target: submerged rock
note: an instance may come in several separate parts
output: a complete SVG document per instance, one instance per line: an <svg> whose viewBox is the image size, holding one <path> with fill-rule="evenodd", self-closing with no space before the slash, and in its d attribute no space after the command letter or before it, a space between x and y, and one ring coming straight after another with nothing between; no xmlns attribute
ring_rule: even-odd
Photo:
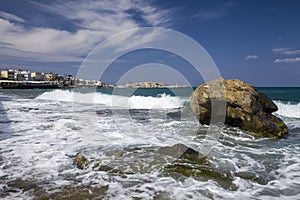
<svg viewBox="0 0 300 200"><path fill-rule="evenodd" d="M285 123L281 119L271 114L279 109L277 107L265 94L260 93L251 85L239 80L231 80L217 79L210 82L203 84L196 88L191 97L191 108L198 119L200 123L209 125L211 122L212 108L211 110L212 101L217 108L219 106L221 110L215 112L214 115L221 115L213 118L221 119L227 124L234 127L238 127L241 129L249 132L256 137L262 137L281 138L287 134L288 134L288 129ZM226 112L222 112L223 108Z"/></svg>
<svg viewBox="0 0 300 200"><path fill-rule="evenodd" d="M186 159L192 161L193 161L204 158L200 155L200 153L191 148L190 148L183 144L179 143L170 147L168 146L159 148L157 152L160 154L166 155L170 156L174 158L183 159L181 158Z"/></svg>
<svg viewBox="0 0 300 200"><path fill-rule="evenodd" d="M74 158L74 164L80 169L86 169L90 168L95 171L103 171L115 174L123 175L126 174L133 174L133 172L130 172L125 170L121 170L107 165L103 164L99 161L94 159L89 159L82 153L77 153L75 157Z"/></svg>
<svg viewBox="0 0 300 200"><path fill-rule="evenodd" d="M78 155L77 153L74 159L74 163L76 164L77 168L82 169L84 169L88 167L90 163L90 162L82 153L78 153Z"/></svg>
<svg viewBox="0 0 300 200"><path fill-rule="evenodd" d="M181 143L171 146L152 148L151 147L143 149L132 148L124 149L124 152L120 153L120 150L114 150L108 153L104 153L108 156L105 160L107 161L111 157L112 161L110 165L105 164L104 165L100 159L91 159L79 152L75 157L74 160L75 165L80 169L89 169L97 171L103 171L117 175L122 175L149 173L156 171L160 173L160 176L170 176L175 178L186 177L192 177L203 180L214 180L220 185L225 188L232 189L234 186L232 177L229 172L222 172L211 164L208 159L195 150Z"/></svg>
<svg viewBox="0 0 300 200"><path fill-rule="evenodd" d="M213 180L217 182L221 186L227 189L233 189L236 187L233 183L233 178L229 172L223 172L219 169L215 168L209 161L207 158L195 150L184 145L180 143L170 147L163 147L158 150L161 154L170 156L178 158L175 161L164 166L162 170L162 175L166 174L165 175L174 177L178 177L178 175L182 175L186 177L192 177L203 180Z"/></svg>
<svg viewBox="0 0 300 200"><path fill-rule="evenodd" d="M111 162L104 164L100 159L94 158L90 158L81 152L76 154L73 159L75 164L77 168L82 169L87 169L89 168L96 171L105 171L110 173L125 174L140 173L144 173L155 170L160 170L162 166L164 166L179 160L185 160L185 162L192 163L202 164L207 163L205 157L195 150L184 145L179 143L172 146L160 147L152 148L154 147L142 148L135 148L115 149L108 151L104 153L109 161L111 157Z"/></svg>

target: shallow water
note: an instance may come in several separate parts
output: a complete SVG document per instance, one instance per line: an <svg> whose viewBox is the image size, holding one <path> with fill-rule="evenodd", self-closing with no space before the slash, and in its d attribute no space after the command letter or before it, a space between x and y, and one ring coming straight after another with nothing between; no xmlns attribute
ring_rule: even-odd
<svg viewBox="0 0 300 200"><path fill-rule="evenodd" d="M244 132L231 128L224 128L218 141L213 141L213 146L207 158L216 172L224 178L209 178L164 172L165 167L177 159L163 160L153 164L153 160L158 160L165 156L154 155L152 150L180 143L199 151L208 140L204 139L207 127L198 125L189 108L189 91L181 91L180 95L164 94L159 91L146 91L131 97L112 95L107 92L85 90L75 92L59 90L50 91L40 90L4 90L0 92L0 198L5 199L47 199L51 198L86 199L96 197L107 199L268 199L300 199L300 103L293 99L289 102L280 98L280 92L275 99L279 109L277 113L287 124L290 130L290 134L287 138L279 140L273 139L256 139ZM93 170L92 168L82 169L77 168L73 159L78 152L82 152L88 159L96 159L103 164L135 173L121 174Z"/></svg>

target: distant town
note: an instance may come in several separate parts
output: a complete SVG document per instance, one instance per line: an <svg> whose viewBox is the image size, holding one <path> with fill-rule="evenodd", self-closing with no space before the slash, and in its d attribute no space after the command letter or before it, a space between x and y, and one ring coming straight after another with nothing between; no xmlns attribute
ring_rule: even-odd
<svg viewBox="0 0 300 200"><path fill-rule="evenodd" d="M116 86L117 85L106 84L105 82L98 80L91 80L77 79L70 75L63 75L52 73L32 72L27 70L13 69L6 69L2 70L0 69L1 73L0 80L0 89L33 89L37 88L42 89L68 88L86 87L107 88L165 88L184 87L188 86L180 86L176 84L176 86L169 86L163 83L146 82L128 83L124 85L120 85Z"/></svg>
<svg viewBox="0 0 300 200"><path fill-rule="evenodd" d="M113 87L113 85L106 84L98 80L90 80L76 79L71 75L64 75L56 74L51 72L49 73L33 72L26 70L8 69L4 69L6 70L1 70L0 83L0 89L30 89L39 88L43 89L52 88L63 88L86 87Z"/></svg>

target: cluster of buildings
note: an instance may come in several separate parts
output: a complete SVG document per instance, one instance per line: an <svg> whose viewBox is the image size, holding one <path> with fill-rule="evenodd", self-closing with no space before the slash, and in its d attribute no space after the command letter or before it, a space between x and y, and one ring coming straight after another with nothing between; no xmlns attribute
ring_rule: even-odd
<svg viewBox="0 0 300 200"><path fill-rule="evenodd" d="M147 82L138 82L134 83L127 83L126 85L116 86L119 88L164 88L168 87L167 85L163 83Z"/></svg>
<svg viewBox="0 0 300 200"><path fill-rule="evenodd" d="M65 75L65 76L57 74L51 73L32 72L27 70L6 69L4 70L0 70L0 88L51 88L74 87L106 87L110 86L98 80L90 80L76 79L71 76L73 75Z"/></svg>
<svg viewBox="0 0 300 200"><path fill-rule="evenodd" d="M67 75L63 76L58 74L51 73L31 72L27 70L22 70L10 69L0 70L0 89L21 89L44 88L69 88L80 87L113 88L113 87L120 88L160 88L183 87L188 87L186 86L173 86L169 86L163 83L148 82L144 82L128 83L125 85L120 85L118 86L106 84L104 82L97 80L92 80L76 79L71 76L73 75Z"/></svg>
<svg viewBox="0 0 300 200"><path fill-rule="evenodd" d="M31 72L27 70L19 70L11 69L7 69L5 70L1 70L1 74L0 79L2 80L21 81L64 81L65 77L61 75L57 74L49 73Z"/></svg>
<svg viewBox="0 0 300 200"><path fill-rule="evenodd" d="M164 83L152 82L137 82L133 83L128 83L124 85L119 85L114 87L121 88L186 88L189 86L183 85L177 85L177 82L175 86L168 86L168 85Z"/></svg>

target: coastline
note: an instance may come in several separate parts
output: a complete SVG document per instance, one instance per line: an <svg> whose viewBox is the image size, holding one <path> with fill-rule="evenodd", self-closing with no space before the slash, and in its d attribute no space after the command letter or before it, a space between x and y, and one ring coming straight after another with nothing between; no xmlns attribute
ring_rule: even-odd
<svg viewBox="0 0 300 200"><path fill-rule="evenodd" d="M61 83L52 81L20 81L4 80L0 80L0 89L51 89L62 88L63 86Z"/></svg>
<svg viewBox="0 0 300 200"><path fill-rule="evenodd" d="M64 82L58 81L26 81L6 80L0 80L0 89L60 89L81 88L119 88L171 88L187 88L190 86L182 85L169 86L163 83L145 82L139 82L131 84L123 85L118 85L100 84L102 85L94 84L65 84Z"/></svg>

